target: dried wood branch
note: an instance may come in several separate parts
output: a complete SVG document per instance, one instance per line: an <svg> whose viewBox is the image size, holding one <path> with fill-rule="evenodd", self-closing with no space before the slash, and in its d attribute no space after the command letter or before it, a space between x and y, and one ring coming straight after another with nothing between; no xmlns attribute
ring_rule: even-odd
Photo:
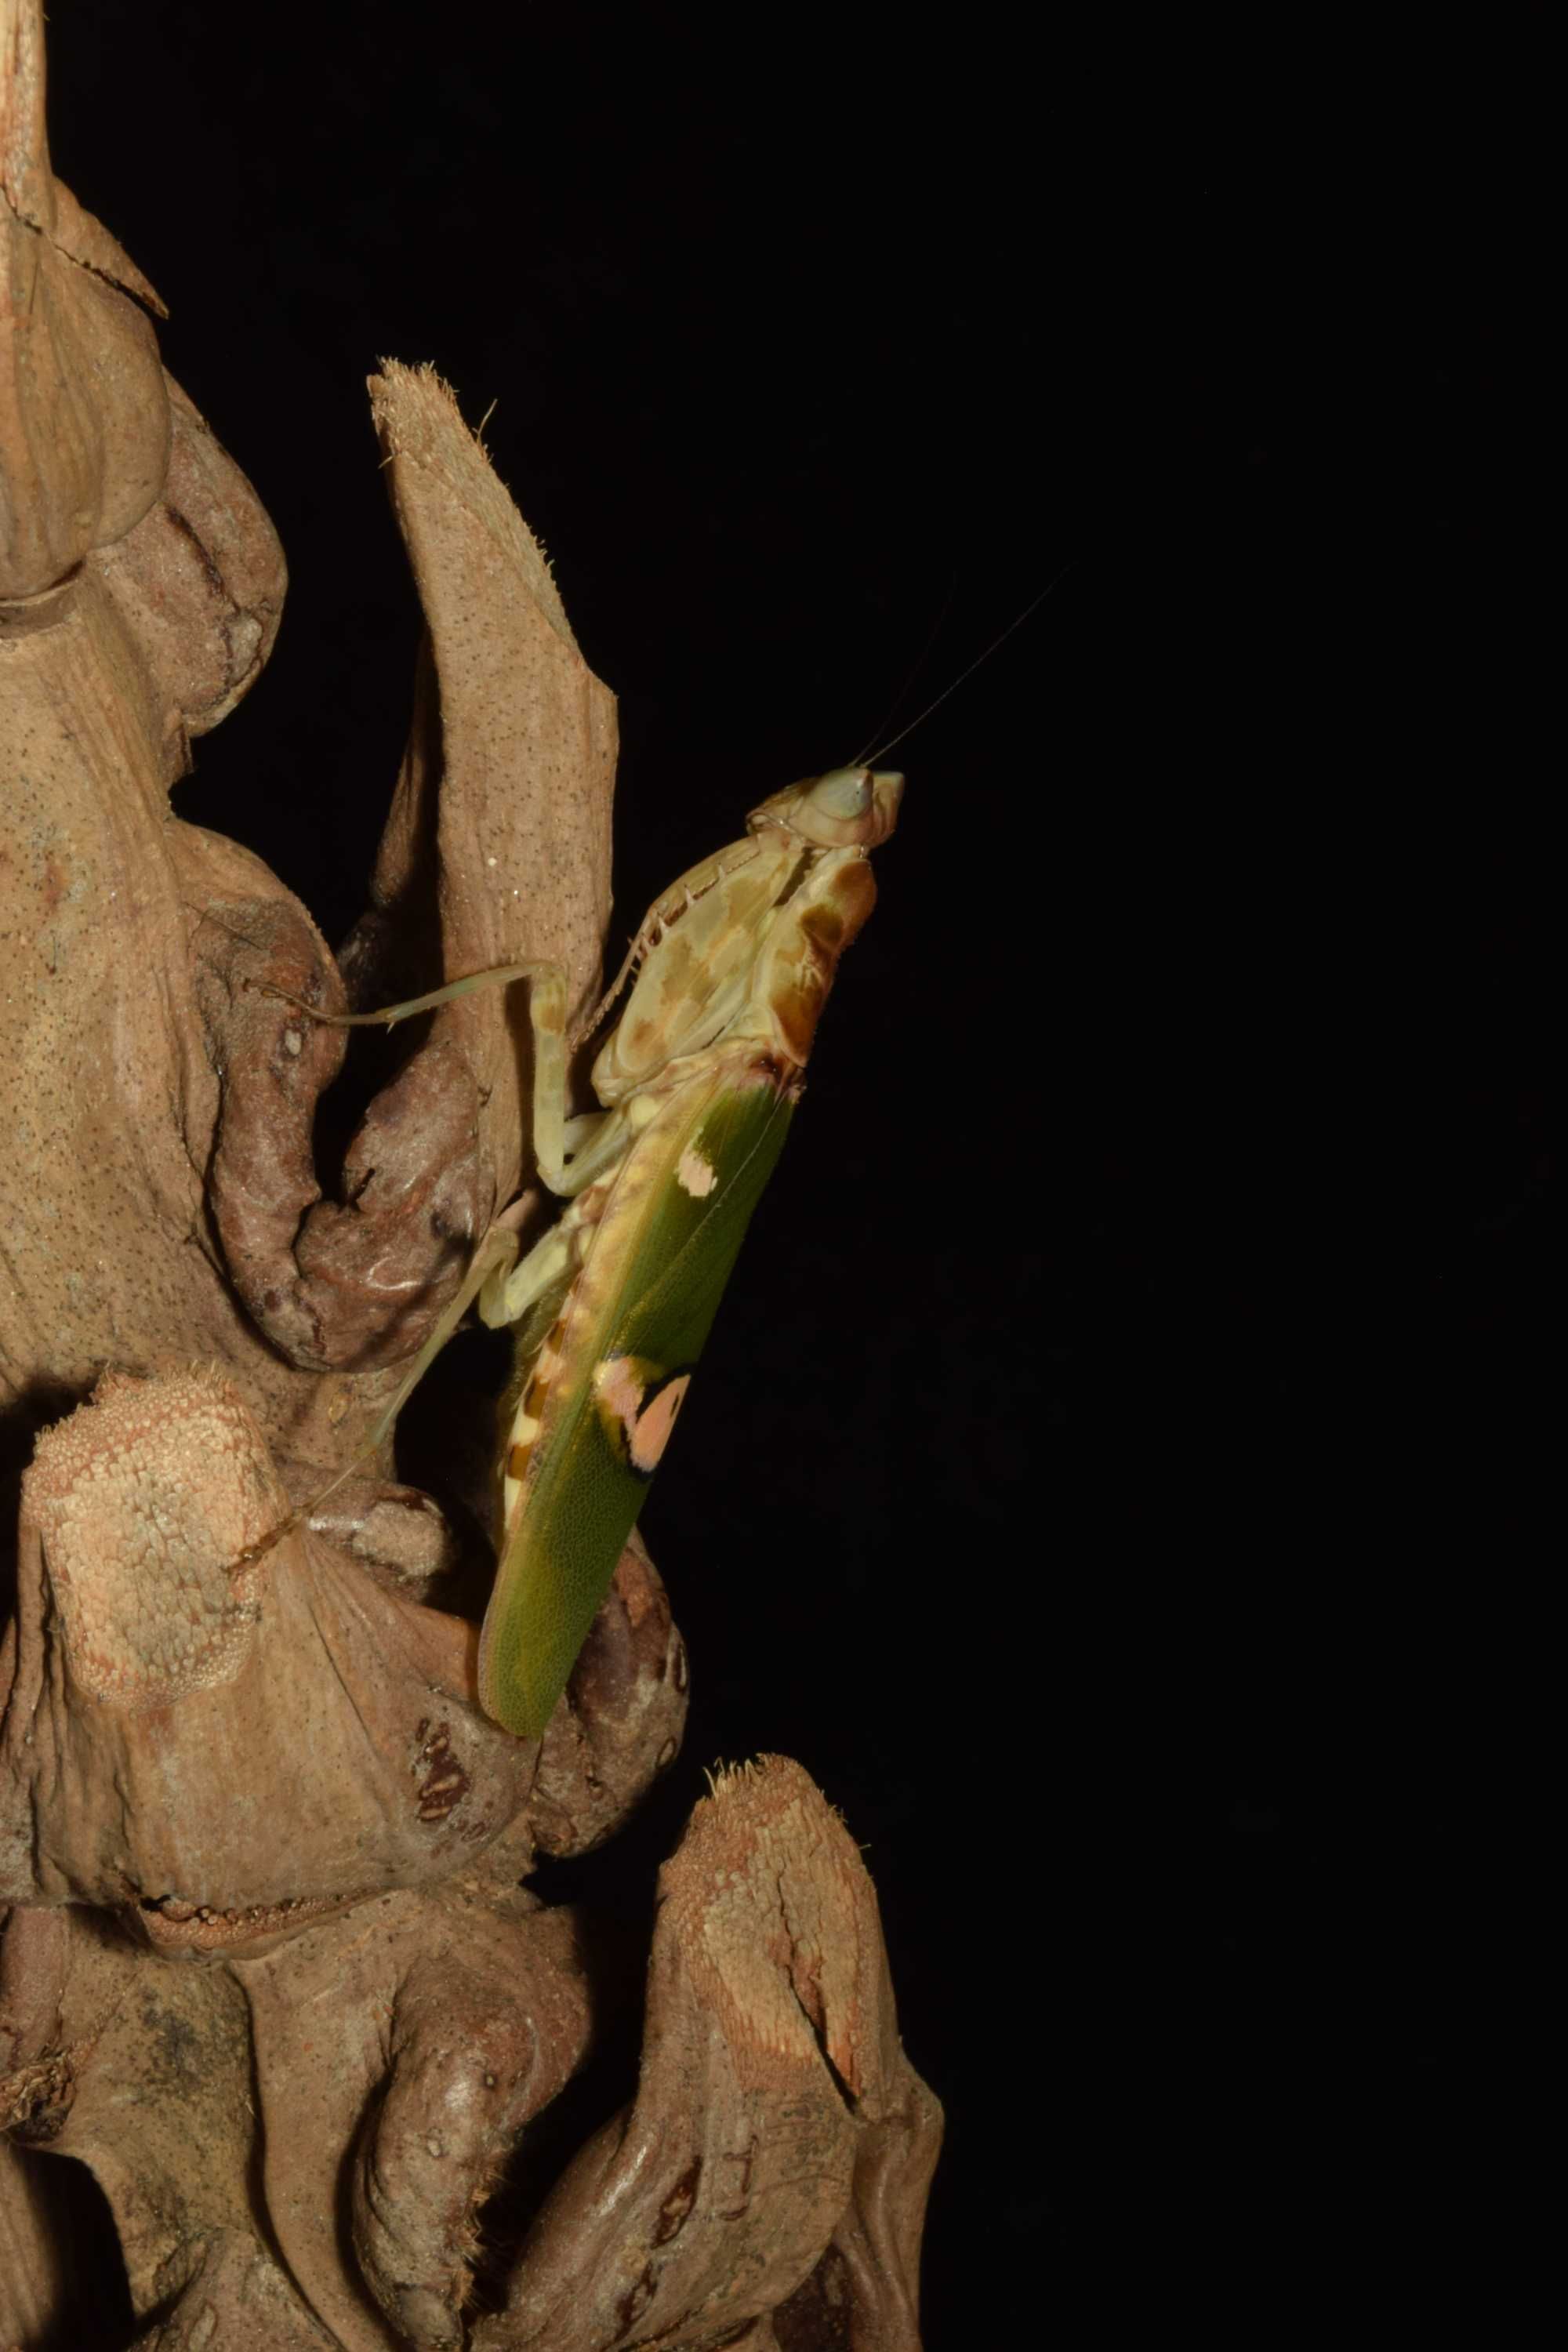
<svg viewBox="0 0 1568 2352"><path fill-rule="evenodd" d="M613 1832L679 1748L686 1664L658 1577L635 1540L543 1741L517 1741L478 1707L471 1563L441 1504L363 1459L366 1431L496 1213L525 1181L526 1029L499 990L454 1001L367 1109L331 1199L314 1165L314 1113L343 1046L269 986L324 1006L530 956L563 961L580 1005L594 994L607 912L615 705L575 646L549 568L446 388L428 372L384 363L371 405L426 625L412 725L366 913L337 964L307 912L251 853L169 812L194 739L236 708L268 655L285 592L281 551L254 492L157 360L152 289L49 170L37 0L0 0L0 725L11 788L0 861L0 1055L9 1149L0 1167L0 1399L14 1521L0 1606L0 2345L88 2328L43 2191L60 2155L89 2166L107 2200L142 2346L510 2348L915 2352L917 2242L941 2116L900 2051L874 1897L852 1840L799 1768L780 1758L720 1780L665 1871L647 1969L641 2073L629 2104L568 2161L520 2240L501 2226L517 2152L615 2015L626 1976L604 1922L543 1905L526 1884L537 1855L582 1853ZM296 1507L351 1472L313 1521Z"/></svg>

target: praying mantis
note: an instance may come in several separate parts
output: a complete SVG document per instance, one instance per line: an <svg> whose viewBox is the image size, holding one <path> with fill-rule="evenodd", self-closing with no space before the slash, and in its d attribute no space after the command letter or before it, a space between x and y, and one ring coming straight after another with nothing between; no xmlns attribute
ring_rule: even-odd
<svg viewBox="0 0 1568 2352"><path fill-rule="evenodd" d="M541 1738L598 1611L677 1420L752 1212L777 1162L837 962L869 915L877 894L868 855L894 831L904 777L897 772L848 766L776 792L748 815L746 835L688 871L649 908L617 978L584 1033L590 1035L626 988L626 1003L592 1065L598 1112L567 1116L567 980L543 962L501 966L373 1013L314 1016L344 1024L391 1023L485 983L526 982L534 1050L531 1122L540 1180L567 1203L558 1220L521 1258L503 1213L481 1245L464 1284L380 1424L378 1437L472 1300L486 1324L513 1332L513 1373L502 1401L495 1480L498 1568L479 1643L479 1693L486 1713L521 1738Z"/></svg>

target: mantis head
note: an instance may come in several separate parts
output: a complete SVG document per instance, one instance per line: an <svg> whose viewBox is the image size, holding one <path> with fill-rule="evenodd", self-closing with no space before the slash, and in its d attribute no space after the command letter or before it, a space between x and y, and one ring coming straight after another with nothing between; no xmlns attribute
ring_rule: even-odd
<svg viewBox="0 0 1568 2352"><path fill-rule="evenodd" d="M870 849L884 842L894 830L905 778L900 772L841 767L795 784L769 797L748 817L748 829L754 833L769 825L781 825L816 847Z"/></svg>

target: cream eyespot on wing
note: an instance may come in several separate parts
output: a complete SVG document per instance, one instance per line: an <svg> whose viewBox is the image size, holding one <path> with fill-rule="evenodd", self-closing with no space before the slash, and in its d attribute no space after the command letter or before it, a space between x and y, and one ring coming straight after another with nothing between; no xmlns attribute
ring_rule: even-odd
<svg viewBox="0 0 1568 2352"><path fill-rule="evenodd" d="M630 1354L616 1354L601 1360L593 1376L593 1389L601 1421L617 1455L639 1476L649 1478L660 1460L683 1404L692 1377L689 1369L668 1370Z"/></svg>
<svg viewBox="0 0 1568 2352"><path fill-rule="evenodd" d="M712 1192L718 1181L717 1170L697 1145L690 1145L681 1153L677 1171L678 1182L689 1196L699 1199L705 1198Z"/></svg>

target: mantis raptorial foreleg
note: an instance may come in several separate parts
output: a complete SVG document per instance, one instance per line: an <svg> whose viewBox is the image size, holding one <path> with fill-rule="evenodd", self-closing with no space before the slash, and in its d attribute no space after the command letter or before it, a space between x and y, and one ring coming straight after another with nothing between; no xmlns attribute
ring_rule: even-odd
<svg viewBox="0 0 1568 2352"><path fill-rule="evenodd" d="M476 1297L480 1319L490 1328L506 1328L520 1321L532 1305L569 1271L572 1255L569 1244L557 1227L545 1234L514 1266L502 1262L487 1275Z"/></svg>

